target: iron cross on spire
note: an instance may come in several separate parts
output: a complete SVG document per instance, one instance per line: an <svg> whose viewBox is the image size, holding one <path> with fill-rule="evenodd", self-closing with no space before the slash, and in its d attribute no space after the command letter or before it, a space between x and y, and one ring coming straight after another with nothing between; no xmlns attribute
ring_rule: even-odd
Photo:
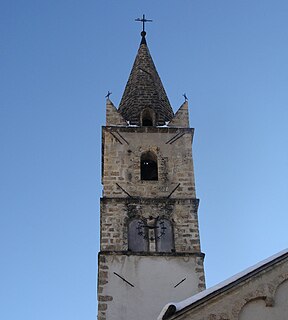
<svg viewBox="0 0 288 320"><path fill-rule="evenodd" d="M139 18L135 19L135 21L140 22L144 23L143 24L143 28L142 32L145 32L145 23L147 22L151 22L153 21L145 18L145 14L144 13L142 18Z"/></svg>

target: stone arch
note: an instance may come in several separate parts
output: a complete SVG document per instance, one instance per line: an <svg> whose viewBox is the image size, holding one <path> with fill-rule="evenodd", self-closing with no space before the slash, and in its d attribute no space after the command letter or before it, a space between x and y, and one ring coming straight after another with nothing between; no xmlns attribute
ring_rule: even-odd
<svg viewBox="0 0 288 320"><path fill-rule="evenodd" d="M286 279L278 285L276 290L274 298L275 306L277 306L277 304L286 304L286 311L285 313L287 316L288 312L288 304L287 300L288 292L288 280Z"/></svg>
<svg viewBox="0 0 288 320"><path fill-rule="evenodd" d="M275 296L277 291L280 285L281 286L284 282L288 281L288 274L286 273L284 274L282 274L277 277L273 282L273 286L270 287L273 298Z"/></svg>
<svg viewBox="0 0 288 320"><path fill-rule="evenodd" d="M288 292L288 281L286 280L281 283L277 288L274 297L270 299L267 299L269 297L259 297L255 299L248 301L241 310L239 314L239 320L259 320L257 319L266 320L272 320L270 319L279 320L286 319L288 312L288 302L287 298ZM267 305L267 300L269 301Z"/></svg>
<svg viewBox="0 0 288 320"><path fill-rule="evenodd" d="M233 309L233 315L235 315L235 319L245 320L245 317L243 316L244 308L250 303L254 303L259 305L261 304L267 307L273 307L275 302L275 298L277 294L279 286L280 288L285 282L288 287L288 274L285 273L275 278L268 283L259 287L254 291L242 298L241 302L237 303L237 307Z"/></svg>
<svg viewBox="0 0 288 320"><path fill-rule="evenodd" d="M157 156L154 152L150 151L148 151L141 154L140 165L141 176L141 180L158 180L158 165Z"/></svg>
<svg viewBox="0 0 288 320"><path fill-rule="evenodd" d="M258 296L260 297L256 297L246 302L240 311L238 319L241 320L243 320L247 318L247 314L251 313L255 313L255 316L257 320L258 316L254 310L255 310L260 307L261 308L266 308L266 304L265 302L266 296Z"/></svg>
<svg viewBox="0 0 288 320"><path fill-rule="evenodd" d="M232 310L232 313L235 319L239 319L240 314L245 305L252 301L254 301L258 299L265 301L269 295L270 298L271 296L272 295L268 293L268 286L266 285L261 285L251 292L248 293L240 299L239 300L234 306Z"/></svg>
<svg viewBox="0 0 288 320"><path fill-rule="evenodd" d="M141 117L140 122L142 126L154 126L155 124L155 111L150 108L146 108L141 112L140 119Z"/></svg>

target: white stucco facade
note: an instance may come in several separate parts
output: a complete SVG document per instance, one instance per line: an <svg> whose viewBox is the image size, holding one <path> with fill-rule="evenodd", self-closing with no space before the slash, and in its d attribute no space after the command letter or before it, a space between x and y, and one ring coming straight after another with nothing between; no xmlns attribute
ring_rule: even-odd
<svg viewBox="0 0 288 320"><path fill-rule="evenodd" d="M199 281L197 271L198 259L197 255L171 256L159 256L155 255L151 256L133 255L110 255L106 257L106 262L108 266L107 273L107 282L103 289L103 295L106 296L113 294L113 300L107 302L107 319L115 319L119 320L136 319L149 320L156 319L162 308L167 302L186 298L199 292L198 285Z"/></svg>

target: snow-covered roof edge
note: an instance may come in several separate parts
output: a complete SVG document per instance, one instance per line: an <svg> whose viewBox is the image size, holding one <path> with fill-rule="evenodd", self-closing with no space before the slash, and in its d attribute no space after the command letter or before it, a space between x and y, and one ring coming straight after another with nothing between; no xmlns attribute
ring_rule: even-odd
<svg viewBox="0 0 288 320"><path fill-rule="evenodd" d="M258 269L261 268L288 253L288 248L281 251L254 265L246 269L210 288L179 302L171 302L165 305L159 315L157 320L163 320L167 319L167 316L174 314L174 313L183 309L188 306L193 304L198 301L217 291L222 289L227 286L254 272Z"/></svg>

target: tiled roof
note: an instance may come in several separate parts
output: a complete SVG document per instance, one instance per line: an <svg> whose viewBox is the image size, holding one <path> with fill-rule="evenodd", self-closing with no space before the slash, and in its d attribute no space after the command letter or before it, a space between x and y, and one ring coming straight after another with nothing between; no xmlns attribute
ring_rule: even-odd
<svg viewBox="0 0 288 320"><path fill-rule="evenodd" d="M142 35L142 40L133 66L121 100L118 111L121 113L124 118L132 124L140 125L140 116L142 111L146 108L151 108L156 113L156 121L155 125L161 125L165 124L165 121L170 121L174 115L164 88L151 56L146 42L145 35Z"/></svg>

